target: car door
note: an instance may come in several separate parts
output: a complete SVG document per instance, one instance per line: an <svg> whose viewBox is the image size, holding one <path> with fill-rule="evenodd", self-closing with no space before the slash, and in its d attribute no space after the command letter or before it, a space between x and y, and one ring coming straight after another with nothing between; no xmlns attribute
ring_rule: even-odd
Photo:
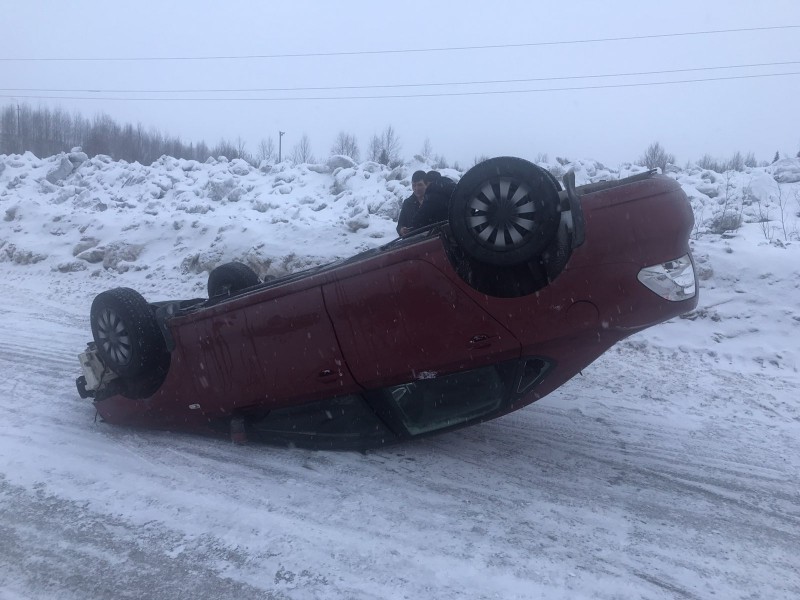
<svg viewBox="0 0 800 600"><path fill-rule="evenodd" d="M357 381L368 389L474 368L520 356L520 345L516 338L433 265L423 260L411 259L322 286L324 299L348 367Z"/></svg>
<svg viewBox="0 0 800 600"><path fill-rule="evenodd" d="M251 295L214 308L208 317L194 320L178 331L192 373L199 403L205 409L218 416L221 410L261 406L268 408L285 406L297 401L305 402L354 392L360 389L347 370L329 318L324 306L320 287L316 286L284 295Z"/></svg>
<svg viewBox="0 0 800 600"><path fill-rule="evenodd" d="M313 400L350 393L359 389L346 367L331 323L323 302L321 288L316 286L257 304L246 312L255 351L264 369L274 378L270 393L277 399L294 398Z"/></svg>

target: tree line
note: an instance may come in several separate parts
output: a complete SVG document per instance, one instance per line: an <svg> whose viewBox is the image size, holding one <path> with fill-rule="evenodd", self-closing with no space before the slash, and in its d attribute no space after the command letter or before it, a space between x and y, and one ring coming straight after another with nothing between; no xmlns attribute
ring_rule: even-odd
<svg viewBox="0 0 800 600"><path fill-rule="evenodd" d="M42 158L79 147L91 157L101 153L114 159L149 164L164 155L180 158L204 161L211 157L240 158L257 167L262 161L275 162L280 156L272 137L263 138L254 151L250 152L241 137L233 141L223 139L213 147L203 141L186 143L180 138L163 134L155 128L145 128L141 123L121 125L107 114L101 113L90 119L76 112L71 114L61 108L37 107L16 103L7 105L0 110L0 154L19 154L29 151ZM370 139L365 159L395 167L402 162L400 138L391 125ZM354 135L341 130L330 149L330 155L337 154L346 155L358 163L361 158L361 151ZM316 162L308 134L304 133L296 145L283 151L280 157L298 163ZM441 166L447 166L445 158L432 155L430 142L426 139L422 152L424 158L437 161Z"/></svg>
<svg viewBox="0 0 800 600"><path fill-rule="evenodd" d="M765 161L757 161L753 151L743 155L740 151L736 151L730 159L717 159L708 154L703 155L699 160L687 162L687 168L692 166L721 173L728 171L743 171L747 168L759 166L765 167L772 163ZM652 143L638 159L635 163L650 168L660 168L662 173L666 172L667 166L676 164L675 156L667 152L660 142L656 141ZM777 150L771 162L774 163L781 159L781 153ZM795 156L800 159L800 150Z"/></svg>
<svg viewBox="0 0 800 600"><path fill-rule="evenodd" d="M105 154L115 159L132 162L151 163L164 154L187 159L204 160L213 155L213 150L204 143L185 143L178 137L166 136L154 128L147 129L140 123L135 126L129 123L122 125L106 114L99 114L90 119L78 113L71 114L60 108L51 109L47 107L34 108L26 104L9 104L0 110L0 154L22 153L28 150L40 157L50 156L79 146L89 155Z"/></svg>
<svg viewBox="0 0 800 600"><path fill-rule="evenodd" d="M186 143L179 138L165 135L153 127L146 129L141 123L121 125L107 114L101 113L89 119L76 112L71 114L60 108L37 107L15 103L7 105L0 110L0 154L20 154L28 150L40 157L51 156L78 146L91 157L101 153L114 159L149 164L159 159L162 155L204 161L211 157L240 158L257 167L262 161L276 162L279 157L273 137L263 138L251 154L241 136L234 141L223 139L211 148L204 141ZM403 162L401 141L397 133L390 124L382 132L374 134L370 140L363 158L393 167ZM736 152L730 160L717 160L707 155L694 162L697 166L721 172L768 164L764 161L757 163L753 154ZM329 155L346 155L358 163L362 157L358 141L353 134L340 131L329 151ZM667 152L658 142L654 142L636 162L651 168L660 167L664 172L668 164L675 164L675 157ZM296 163L316 163L309 136L304 133L296 145L281 154L282 159L289 159ZM426 139L420 152L413 157L436 168L446 168L450 166L444 157L434 153L429 139ZM773 162L780 158L780 153L776 152ZM475 157L475 164L486 157ZM546 155L540 155L536 160L546 159ZM569 161L558 159L560 165ZM458 163L453 163L453 168L459 169Z"/></svg>

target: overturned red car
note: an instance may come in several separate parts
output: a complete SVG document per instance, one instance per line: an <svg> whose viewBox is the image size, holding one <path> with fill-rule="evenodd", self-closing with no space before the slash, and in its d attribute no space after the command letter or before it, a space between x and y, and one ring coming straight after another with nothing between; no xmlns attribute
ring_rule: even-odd
<svg viewBox="0 0 800 600"><path fill-rule="evenodd" d="M691 310L698 304L697 283L688 242L694 218L687 199L677 182L652 171L624 179L575 187L573 172L564 177L563 186L547 171L520 158L500 157L480 163L464 174L450 197L448 219L348 259L265 282L240 262L220 265L208 277L209 298L149 302L129 287L104 291L96 297L89 312L93 339L80 357L83 374L76 380L80 396L92 399L101 418L113 424L204 433L254 441L322 448L366 448L473 425L517 410L555 390L623 338Z"/></svg>

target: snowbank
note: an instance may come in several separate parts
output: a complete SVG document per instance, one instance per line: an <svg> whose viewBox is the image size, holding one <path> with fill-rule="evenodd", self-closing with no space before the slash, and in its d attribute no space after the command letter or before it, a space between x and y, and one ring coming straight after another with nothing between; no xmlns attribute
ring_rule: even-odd
<svg viewBox="0 0 800 600"><path fill-rule="evenodd" d="M319 165L265 164L255 169L242 160L210 159L203 163L164 156L150 166L113 160L103 155L90 158L78 150L41 160L30 153L0 157L0 260L7 277L44 276L80 301L108 288L122 285L137 288L151 300L200 295L205 289L208 272L222 262L244 261L261 275L280 275L335 260L390 241L395 237L395 223L402 200L410 194L410 175L425 164L405 165L392 169L371 161L357 165L345 157L334 157ZM794 341L800 332L800 313L796 301L800 269L800 180L800 159L784 159L769 166L721 173L696 168L674 169L668 174L677 179L689 197L697 220L692 236L701 283L701 306L690 318L692 332L685 331L686 344L709 348L721 360L798 369L798 352ZM627 163L613 169L592 160L563 161L539 164L557 174L574 169L579 184L624 177L646 169ZM457 180L462 173L449 169L443 173ZM663 330L655 329L653 338L663 337Z"/></svg>

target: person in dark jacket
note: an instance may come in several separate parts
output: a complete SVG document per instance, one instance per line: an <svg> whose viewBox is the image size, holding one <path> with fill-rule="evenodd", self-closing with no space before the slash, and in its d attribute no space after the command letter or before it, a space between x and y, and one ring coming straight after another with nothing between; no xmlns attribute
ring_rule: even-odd
<svg viewBox="0 0 800 600"><path fill-rule="evenodd" d="M412 195L403 201L397 224L397 229L398 235L403 236L407 234L411 229L412 221L422 205L425 193L426 187L424 179L426 174L425 171L419 170L413 173L412 178Z"/></svg>
<svg viewBox="0 0 800 600"><path fill-rule="evenodd" d="M423 202L412 221L412 230L448 219L450 197L454 191L456 186L455 182L448 178L443 176L437 171L429 171L425 176L426 189Z"/></svg>

